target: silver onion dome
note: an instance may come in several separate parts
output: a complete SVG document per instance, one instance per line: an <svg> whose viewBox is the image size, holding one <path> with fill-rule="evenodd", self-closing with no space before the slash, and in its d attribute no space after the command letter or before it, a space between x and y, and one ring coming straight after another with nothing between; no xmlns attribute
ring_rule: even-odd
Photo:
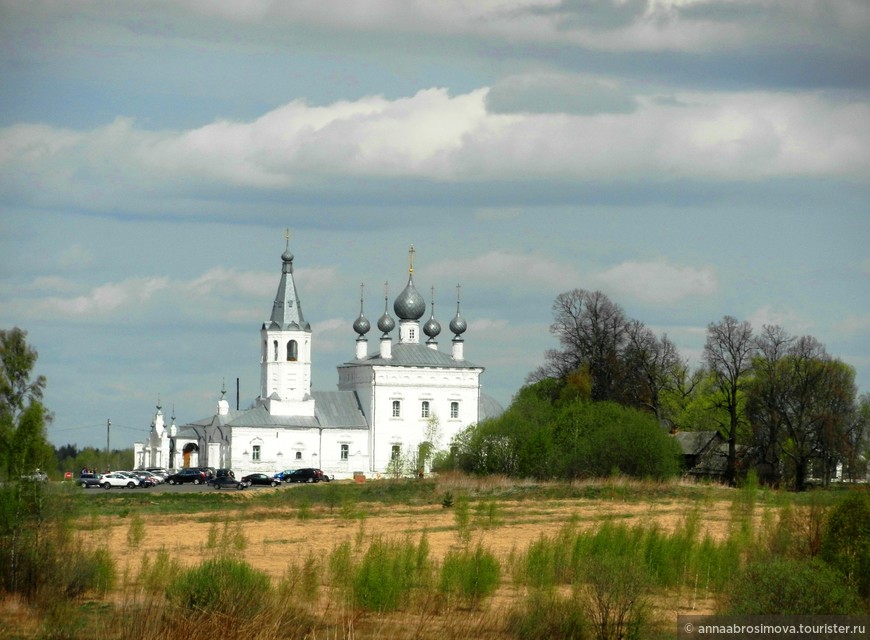
<svg viewBox="0 0 870 640"><path fill-rule="evenodd" d="M371 324L364 314L363 309L363 300L364 284L360 284L360 314L353 324L353 330L361 337L365 335L371 328Z"/></svg>
<svg viewBox="0 0 870 640"><path fill-rule="evenodd" d="M425 312L425 303L422 297L413 285L413 260L415 252L413 244L409 249L409 276L408 283L405 288L399 295L394 302L394 311L400 320L419 320Z"/></svg>
<svg viewBox="0 0 870 640"><path fill-rule="evenodd" d="M426 336L434 340L435 337L441 333L441 326L434 316L435 305L434 296L434 287L432 287L431 292L432 296L431 305L431 312L430 317L423 327L423 331Z"/></svg>
<svg viewBox="0 0 870 640"><path fill-rule="evenodd" d="M458 337L467 330L467 323L464 318L460 315L460 294L461 286L457 284L457 309L456 314L449 324L449 329Z"/></svg>
<svg viewBox="0 0 870 640"><path fill-rule="evenodd" d="M410 276L408 282L405 288L396 299L393 306L394 311L400 320L419 320L425 312L425 303L422 297L414 286L412 278Z"/></svg>
<svg viewBox="0 0 870 640"><path fill-rule="evenodd" d="M385 292L384 300L385 304L385 309L383 314L379 319L377 323L378 329L385 335L391 332L395 327L395 322L388 312L388 296L387 291L388 283L385 282L384 288Z"/></svg>

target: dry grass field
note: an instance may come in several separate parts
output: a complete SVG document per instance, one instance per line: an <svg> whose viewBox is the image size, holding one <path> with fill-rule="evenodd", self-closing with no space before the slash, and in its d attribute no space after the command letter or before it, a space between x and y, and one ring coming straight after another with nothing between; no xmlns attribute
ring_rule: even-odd
<svg viewBox="0 0 870 640"><path fill-rule="evenodd" d="M715 486L685 484L682 498L673 498L663 491L660 498L655 483L642 489L647 499L636 498L637 481L611 480L603 498L510 498L516 482L494 477L478 479L461 476L440 479L435 493L477 497L470 507L467 538L463 539L454 509L439 504L386 504L379 502L362 502L340 506L310 505L258 507L246 504L268 492L307 491L307 485L233 493L232 503L219 512L148 514L137 520L141 540L131 545L131 516L100 518L99 528L124 580L133 580L145 556L153 558L163 548L182 566L196 565L208 556L216 538L230 534L241 548L237 551L251 566L268 574L276 583L312 558L322 573L329 555L344 541L360 547L375 539L428 541L430 557L438 564L449 552L479 543L496 557L503 568L501 586L479 609L362 615L336 611L329 589L322 588L315 606L325 618L343 618L343 637L365 638L480 637L502 638L504 617L526 594L525 589L512 583L508 568L514 558L543 536L552 538L570 521L582 530L612 520L630 525L656 526L666 533L675 530L693 508L701 510L700 535L722 540L731 530L733 490ZM713 595L704 588L652 595L653 617L666 625L681 613L711 613L716 605Z"/></svg>
<svg viewBox="0 0 870 640"><path fill-rule="evenodd" d="M517 637L506 622L530 598L529 584L517 579L517 568L532 546L544 539L554 540L569 524L575 531L598 530L605 522L656 531L664 538L693 522L695 538L725 543L742 528L770 526L784 501L773 493L747 502L743 490L677 481L661 484L615 478L571 485L447 475L430 481L422 493L408 480L368 481L365 486L337 482L318 486L303 485L228 492L162 496L139 493L89 494L94 500L77 533L85 544L107 550L116 567L116 586L107 596L85 603L98 613L89 615L85 624L92 629L103 615L107 636L152 640L179 640L211 633L254 640L296 637L365 640L379 638L490 638L499 640ZM481 546L501 565L498 589L473 606L434 595L397 611L375 612L354 607L330 580L330 560L342 544L351 546L357 559L377 540L419 544L424 539L430 561L437 568L453 553ZM287 634L285 621L271 629L268 621L251 621L250 628L227 630L240 622L210 618L211 631L193 618L166 621L167 609L161 595L142 591L143 569L160 557L169 558L176 574L226 552L269 576L273 585L290 592L286 601L305 615L304 632ZM720 596L709 578L699 577L649 589L645 595L649 637L672 637L677 615L714 613ZM19 601L5 601L0 616L19 638L51 637L76 639L81 635L46 634ZM411 489L397 498L391 489ZM568 596L571 586L556 587Z"/></svg>

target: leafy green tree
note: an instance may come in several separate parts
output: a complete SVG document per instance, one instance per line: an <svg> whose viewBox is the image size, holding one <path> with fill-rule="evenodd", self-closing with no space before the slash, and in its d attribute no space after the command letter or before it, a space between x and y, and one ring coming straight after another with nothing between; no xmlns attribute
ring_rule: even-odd
<svg viewBox="0 0 870 640"><path fill-rule="evenodd" d="M610 402L593 402L575 399L565 384L548 379L521 389L506 412L499 417L468 428L454 440L457 466L467 471L480 474L497 473L515 476L546 478L577 478L609 475L615 469L627 475L662 478L674 475L679 469L679 452L676 444L649 413Z"/></svg>
<svg viewBox="0 0 870 640"><path fill-rule="evenodd" d="M846 432L846 449L844 459L844 477L852 481L866 478L868 470L868 458L870 458L870 394L864 394L858 398L856 407L851 419L848 424Z"/></svg>
<svg viewBox="0 0 870 640"><path fill-rule="evenodd" d="M752 440L757 452L760 479L771 484L778 484L781 478L781 464L785 430L780 404L783 398L783 387L784 381L778 373L783 360L796 339L779 326L764 325L756 341L758 351L753 364L754 376L748 388L746 409L752 430Z"/></svg>
<svg viewBox="0 0 870 640"><path fill-rule="evenodd" d="M10 330L0 330L0 466L5 472L7 479L16 478L39 467L46 468L52 466L53 452L45 437L45 428L50 416L41 403L46 382L44 375L31 379L38 355L36 351L27 344L25 331L16 327Z"/></svg>
<svg viewBox="0 0 870 640"><path fill-rule="evenodd" d="M823 345L811 336L791 337L778 327L765 327L758 341L759 355L755 358L753 379L748 386L747 414L753 427L753 442L762 456L762 460L775 476L782 460L787 462L796 488L802 491L814 466L820 469L826 483L836 464L842 460L858 462L854 448L863 436L863 425L856 407L856 391L853 369L828 355Z"/></svg>

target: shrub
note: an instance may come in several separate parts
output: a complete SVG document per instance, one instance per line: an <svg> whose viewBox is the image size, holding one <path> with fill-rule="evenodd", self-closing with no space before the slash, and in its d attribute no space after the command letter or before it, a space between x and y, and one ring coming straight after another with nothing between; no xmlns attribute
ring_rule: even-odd
<svg viewBox="0 0 870 640"><path fill-rule="evenodd" d="M821 557L843 574L851 585L855 587L861 596L865 598L870 597L870 497L866 492L853 491L839 504L830 513L824 528L820 552Z"/></svg>
<svg viewBox="0 0 870 640"><path fill-rule="evenodd" d="M409 602L412 592L417 588L427 583L428 579L425 575L428 565L428 545L422 549L410 541L394 542L376 538L371 543L360 563L354 570L353 583L353 599L356 606L371 611L393 611L401 609Z"/></svg>
<svg viewBox="0 0 870 640"><path fill-rule="evenodd" d="M586 566L586 584L581 587L581 592L588 617L592 624L594 637L600 640L634 639L646 637L647 616L648 606L646 596L648 588L647 578L643 569L627 558L604 557L600 559L591 560Z"/></svg>
<svg viewBox="0 0 870 640"><path fill-rule="evenodd" d="M167 549L163 547L156 554L152 562L147 555L143 557L139 572L139 583L142 589L148 593L156 594L165 592L167 588L171 585L181 571L179 564L171 557Z"/></svg>
<svg viewBox="0 0 870 640"><path fill-rule="evenodd" d="M240 618L254 617L264 606L271 591L271 583L268 575L254 569L244 561L226 556L221 556L204 562L200 565L182 572L178 580L167 588L166 595L170 603L190 612L200 612L210 614L220 614Z"/></svg>
<svg viewBox="0 0 870 640"><path fill-rule="evenodd" d="M860 613L860 604L854 591L846 584L839 573L817 559L801 560L778 558L764 562L754 562L747 564L731 583L731 591L726 600L726 612L735 615L845 615Z"/></svg>
<svg viewBox="0 0 870 640"><path fill-rule="evenodd" d="M575 600L551 592L533 591L530 596L519 606L512 609L508 614L506 625L508 633L519 640L551 640L557 638L561 640L583 640L589 637L590 626L582 609Z"/></svg>
<svg viewBox="0 0 870 640"><path fill-rule="evenodd" d="M441 568L440 583L440 590L443 594L456 596L472 608L476 608L481 600L493 594L499 585L501 569L499 563L492 553L479 545L473 550L465 549L448 553L444 560Z"/></svg>

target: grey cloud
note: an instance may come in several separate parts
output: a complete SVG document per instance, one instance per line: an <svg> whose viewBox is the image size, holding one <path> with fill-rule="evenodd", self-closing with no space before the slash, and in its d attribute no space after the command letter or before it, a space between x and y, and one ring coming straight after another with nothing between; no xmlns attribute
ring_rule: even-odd
<svg viewBox="0 0 870 640"><path fill-rule="evenodd" d="M556 18L559 28L568 30L578 28L608 28L612 29L627 26L643 15L647 7L647 0L628 0L624 2L617 3L612 0L563 0L558 6L543 8L534 8L533 13L552 16Z"/></svg>
<svg viewBox="0 0 870 640"><path fill-rule="evenodd" d="M619 84L585 76L561 74L527 74L529 75L510 76L496 83L487 94L486 104L488 111L496 113L568 113L586 115L601 113L630 113L638 107L634 97Z"/></svg>

